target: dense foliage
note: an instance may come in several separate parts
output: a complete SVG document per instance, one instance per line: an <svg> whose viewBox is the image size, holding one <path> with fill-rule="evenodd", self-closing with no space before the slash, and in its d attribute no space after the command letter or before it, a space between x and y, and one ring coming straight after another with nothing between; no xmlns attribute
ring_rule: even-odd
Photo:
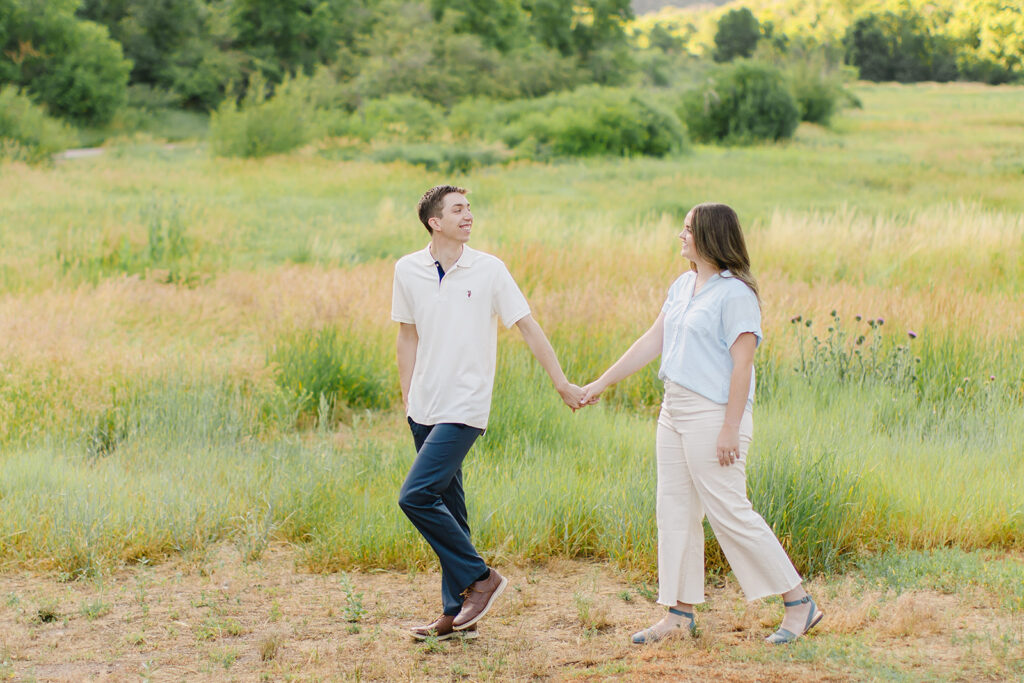
<svg viewBox="0 0 1024 683"><path fill-rule="evenodd" d="M684 148L686 137L678 119L686 119L694 138L734 142L785 138L792 134L789 103L795 102L798 119L827 125L835 109L850 99L842 84L852 78L901 81L975 79L997 84L1024 78L1024 8L991 0L797 0L735 2L720 8L676 9L634 21L628 0L0 0L0 86L12 85L48 114L94 131L82 137L89 142L146 129L147 122L175 119L183 130L195 131L185 115L205 126L210 112L215 153L249 156L277 153L326 137L359 140L371 158L449 159L450 155L414 145L445 145L450 116L466 101L488 104L477 115L506 118L472 141L483 144L465 158L494 160L594 154L663 155ZM746 74L741 98L716 100L722 83ZM752 60L750 65L714 74L717 85L706 85L715 62L728 64L737 59ZM672 112L685 93L696 88L684 115ZM381 144L401 144L404 150L382 149Z"/></svg>
<svg viewBox="0 0 1024 683"><path fill-rule="evenodd" d="M814 47L843 53L848 64L859 68L861 77L868 80L977 80L996 84L1024 79L1024 4L995 0L737 0L721 8L665 9L660 13L640 18L633 27L639 38L651 44L663 44L669 39L677 41L678 49L697 56L728 58L730 45L745 44L738 37L754 23L739 21L740 14L748 9L760 28L760 44L784 51Z"/></svg>
<svg viewBox="0 0 1024 683"><path fill-rule="evenodd" d="M95 23L77 19L74 15L75 0L0 0L0 85L11 84L27 89L37 101L46 105L51 112L85 124L106 123L124 102L130 65L123 57L121 46L109 37L105 28Z"/></svg>
<svg viewBox="0 0 1024 683"><path fill-rule="evenodd" d="M760 140L777 140L790 137L800 120L800 111L794 98L787 86L782 72L770 66L749 62L738 62L719 70L700 88L687 94L683 104L683 113L689 130L695 139L702 141L723 141L731 143L743 143Z"/></svg>
<svg viewBox="0 0 1024 683"><path fill-rule="evenodd" d="M0 159L8 159L31 162L42 161L52 154L73 144L76 136L68 125L47 115L45 111L11 85L0 88Z"/></svg>

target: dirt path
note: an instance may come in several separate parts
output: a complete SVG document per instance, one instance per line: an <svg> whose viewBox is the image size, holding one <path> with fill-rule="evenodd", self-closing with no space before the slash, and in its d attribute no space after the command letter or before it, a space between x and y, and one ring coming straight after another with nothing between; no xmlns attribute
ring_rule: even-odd
<svg viewBox="0 0 1024 683"><path fill-rule="evenodd" d="M635 680L810 681L884 678L1024 680L1024 652L998 648L998 634L1016 634L1017 649L1024 635L1022 618L986 605L984 600L921 592L897 597L862 591L847 578L811 586L827 616L814 635L787 649L768 649L760 640L776 626L782 609L774 602L745 603L732 582L709 588L707 608L698 613L701 637L636 648L628 636L661 615L646 589L603 564L556 560L543 565L505 566L512 588L482 624L478 639L419 643L406 636L405 627L433 619L438 608L438 577L434 572L407 573L387 572L317 575L296 571L293 551L275 547L258 562L243 564L237 549L224 545L204 558L127 569L105 579L63 583L36 573L12 570L0 575L0 680L80 681L435 680Z"/></svg>

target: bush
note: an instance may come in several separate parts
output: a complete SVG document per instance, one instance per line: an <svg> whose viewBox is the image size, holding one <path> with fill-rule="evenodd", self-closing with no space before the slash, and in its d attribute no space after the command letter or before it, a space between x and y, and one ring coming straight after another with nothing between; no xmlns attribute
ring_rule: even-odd
<svg viewBox="0 0 1024 683"><path fill-rule="evenodd" d="M267 96L265 80L258 74L254 74L245 97L240 104L227 99L212 116L210 124L210 139L213 153L220 156L259 157L286 152L306 144L315 138L319 128L316 111L312 105L308 77L287 78L277 89L273 96Z"/></svg>
<svg viewBox="0 0 1024 683"><path fill-rule="evenodd" d="M268 355L268 359L275 367L275 382L296 399L300 412L318 416L318 420L326 419L327 414L336 415L339 408L380 409L389 407L392 397L392 382L387 373L379 370L380 362L375 350L360 345L352 339L343 337L336 328L327 327L319 330L304 331L282 338Z"/></svg>
<svg viewBox="0 0 1024 683"><path fill-rule="evenodd" d="M427 100L409 95L390 95L382 99L366 101L349 119L349 133L364 140L369 140L385 138L401 140L422 141L440 137L439 133L445 130L444 111L437 105Z"/></svg>
<svg viewBox="0 0 1024 683"><path fill-rule="evenodd" d="M48 160L54 153L74 146L77 141L75 131L64 123L47 115L43 108L33 103L28 97L12 86L0 87L0 159L4 158L32 163Z"/></svg>
<svg viewBox="0 0 1024 683"><path fill-rule="evenodd" d="M720 141L732 144L744 144L761 140L778 140L791 137L800 120L800 112L780 70L770 66L745 61L718 70L702 87L688 93L684 98L682 108L683 116L691 134L696 140L712 142Z"/></svg>
<svg viewBox="0 0 1024 683"><path fill-rule="evenodd" d="M685 149L687 140L684 129L674 113L657 105L641 96L627 91L596 86L590 86L573 92L549 96L532 101L515 103L499 108L498 115L504 114L513 120L501 133L502 140L511 147L518 149L520 155L535 158L545 158L553 156L638 155L662 156Z"/></svg>
<svg viewBox="0 0 1024 683"><path fill-rule="evenodd" d="M502 146L475 146L462 143L446 144L419 143L383 147L372 152L370 156L374 161L385 163L399 161L420 166L430 171L439 171L447 174L458 173L465 173L477 167L494 165L507 161L512 154Z"/></svg>
<svg viewBox="0 0 1024 683"><path fill-rule="evenodd" d="M790 67L788 74L793 95L796 101L799 111L800 120L825 125L829 123L843 96L843 87L836 76L831 76L823 70L805 62L799 62Z"/></svg>

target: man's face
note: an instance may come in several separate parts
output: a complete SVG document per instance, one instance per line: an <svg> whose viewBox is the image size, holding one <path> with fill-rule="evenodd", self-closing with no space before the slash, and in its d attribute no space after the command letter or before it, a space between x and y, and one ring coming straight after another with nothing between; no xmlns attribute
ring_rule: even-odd
<svg viewBox="0 0 1024 683"><path fill-rule="evenodd" d="M473 220L468 199L461 193L449 193L443 199L443 205L440 217L431 218L429 222L434 231L435 235L439 234L444 237L462 243L468 242L470 236Z"/></svg>

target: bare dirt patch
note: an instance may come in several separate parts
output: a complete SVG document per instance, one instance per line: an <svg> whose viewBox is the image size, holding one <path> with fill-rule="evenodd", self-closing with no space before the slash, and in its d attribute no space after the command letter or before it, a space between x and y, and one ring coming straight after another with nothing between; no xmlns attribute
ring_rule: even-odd
<svg viewBox="0 0 1024 683"><path fill-rule="evenodd" d="M511 588L481 625L478 639L416 642L407 635L407 627L432 620L439 611L439 578L436 573L379 571L313 575L296 568L294 551L275 546L257 562L244 563L237 548L225 544L204 557L130 568L101 579L62 583L48 575L18 570L0 575L0 679L57 681L188 680L630 680L815 681L885 678L1020 680L1024 673L1024 623L1021 616L972 599L924 591L895 595L860 589L847 577L810 585L827 617L809 637L788 648L767 648L761 640L778 625L782 606L773 600L746 604L735 584L726 578L708 589L708 602L697 611L701 636L638 647L628 642L631 633L660 618L661 608L651 603L648 588L604 564L562 560L503 567Z"/></svg>

